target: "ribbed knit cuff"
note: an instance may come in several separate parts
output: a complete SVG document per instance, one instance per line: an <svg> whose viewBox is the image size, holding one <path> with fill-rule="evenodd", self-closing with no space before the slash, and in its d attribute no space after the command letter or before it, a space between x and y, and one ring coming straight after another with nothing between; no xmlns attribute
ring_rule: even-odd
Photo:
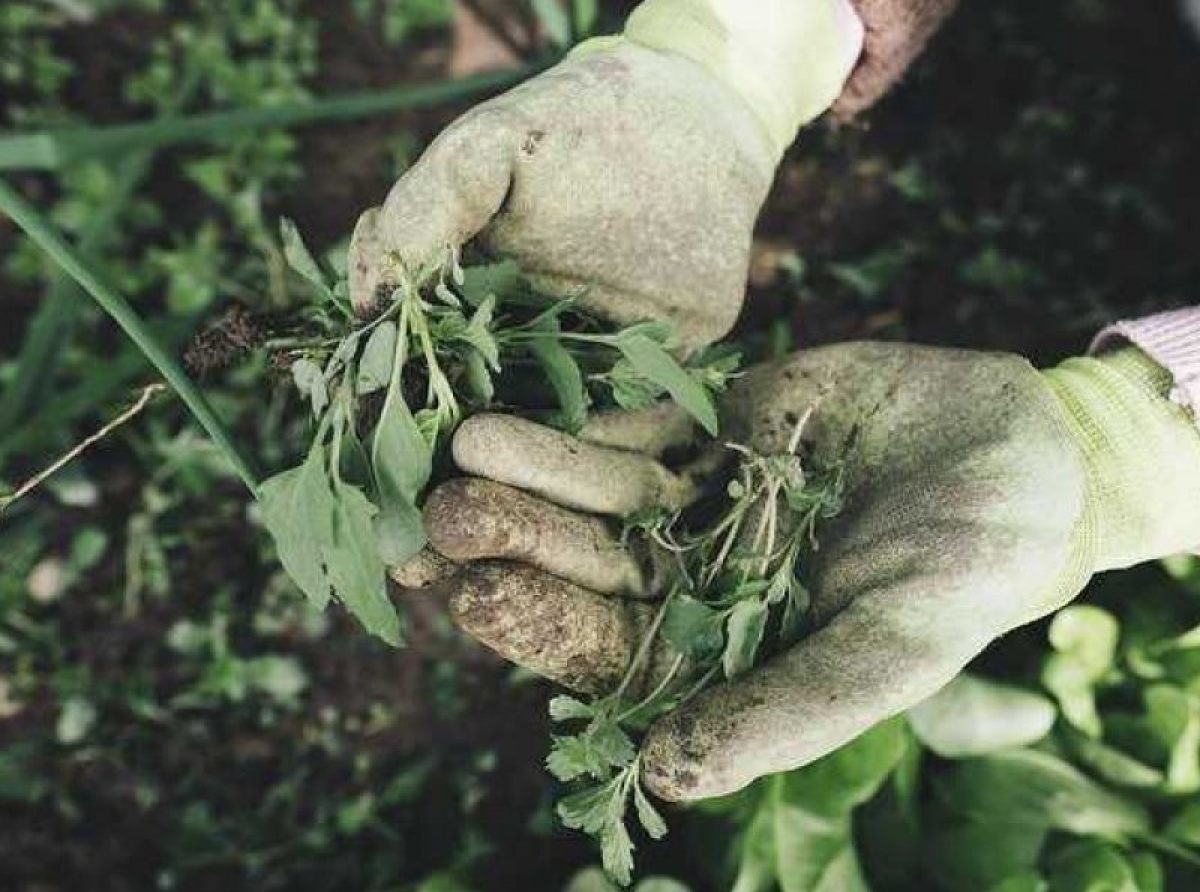
<svg viewBox="0 0 1200 892"><path fill-rule="evenodd" d="M1200 306L1162 313L1137 320L1119 322L1103 330L1094 341L1090 353L1097 354L1107 352L1124 341L1132 343L1170 372L1174 379L1175 387L1171 394L1172 400L1191 409L1194 417L1200 424Z"/></svg>

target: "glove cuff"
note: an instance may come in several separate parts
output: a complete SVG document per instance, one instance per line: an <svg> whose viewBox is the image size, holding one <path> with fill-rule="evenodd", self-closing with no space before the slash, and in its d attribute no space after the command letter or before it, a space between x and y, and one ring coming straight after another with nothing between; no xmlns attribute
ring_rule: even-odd
<svg viewBox="0 0 1200 892"><path fill-rule="evenodd" d="M1064 413L1064 420L1081 450L1088 481L1088 493L1081 535L1091 543L1098 571L1123 567L1193 549L1200 541L1200 431L1185 408L1169 399L1174 386L1173 375L1137 348L1128 347L1097 358L1072 359L1042 374Z"/></svg>
<svg viewBox="0 0 1200 892"><path fill-rule="evenodd" d="M699 64L741 96L762 123L777 161L794 139L799 128L828 109L839 96L861 53L864 29L849 0L647 0L631 14L625 33L626 39L652 49L679 54Z"/></svg>

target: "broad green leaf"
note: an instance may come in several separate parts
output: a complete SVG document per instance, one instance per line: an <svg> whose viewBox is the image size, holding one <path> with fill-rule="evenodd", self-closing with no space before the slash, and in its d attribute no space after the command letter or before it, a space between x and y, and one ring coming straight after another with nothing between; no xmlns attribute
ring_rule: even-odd
<svg viewBox="0 0 1200 892"><path fill-rule="evenodd" d="M464 270L464 277L460 292L464 299L473 306L477 306L490 296L494 296L502 305L513 301L521 289L521 273L519 265L512 261L505 261L494 264L475 266Z"/></svg>
<svg viewBox="0 0 1200 892"><path fill-rule="evenodd" d="M736 677L752 667L764 634L769 612L767 605L756 598L738 602L731 611L726 626L726 644L722 659L725 676L731 679Z"/></svg>
<svg viewBox="0 0 1200 892"><path fill-rule="evenodd" d="M1171 818L1164 831L1168 837L1188 845L1200 848L1200 801L1195 801L1187 804Z"/></svg>
<svg viewBox="0 0 1200 892"><path fill-rule="evenodd" d="M616 344L623 355L641 375L665 389L677 403L696 419L709 434L716 436L718 428L717 415L711 399L704 387L693 379L663 347L645 335L631 329L622 332L616 336Z"/></svg>
<svg viewBox="0 0 1200 892"><path fill-rule="evenodd" d="M332 542L336 507L325 467L326 457L324 446L313 449L303 464L266 480L260 487L258 503L261 519L275 541L280 560L289 576L317 608L322 609L328 604L331 584L324 562L324 550Z"/></svg>
<svg viewBox="0 0 1200 892"><path fill-rule="evenodd" d="M839 750L802 769L762 779L755 785L762 793L737 845L737 873L733 892L773 892L776 888L789 892L867 892L853 843L851 824L853 810L873 797L911 743L903 721L895 718L876 726Z"/></svg>
<svg viewBox="0 0 1200 892"><path fill-rule="evenodd" d="M395 647L401 643L399 618L387 592L386 569L378 550L373 523L376 510L358 488L342 483L335 483L334 495L336 506L332 543L325 549L325 561L335 594L368 631Z"/></svg>
<svg viewBox="0 0 1200 892"><path fill-rule="evenodd" d="M402 500L392 500L383 506L372 520L380 556L388 567L400 567L421 552L427 541L421 513L416 507Z"/></svg>
<svg viewBox="0 0 1200 892"><path fill-rule="evenodd" d="M909 711L908 718L918 738L932 751L946 758L963 758L1031 744L1040 740L1052 729L1056 716L1055 706L1044 697L1022 689L989 681L964 672L935 695Z"/></svg>
<svg viewBox="0 0 1200 892"><path fill-rule="evenodd" d="M378 324L368 338L358 365L355 387L356 393L361 396L372 393L386 387L390 381L396 354L398 331L395 323L390 320Z"/></svg>
<svg viewBox="0 0 1200 892"><path fill-rule="evenodd" d="M1057 854L1051 861L1049 875L1051 888L1057 892L1141 892L1131 863L1123 853L1112 845L1096 841L1087 841L1073 844Z"/></svg>
<svg viewBox="0 0 1200 892"><path fill-rule="evenodd" d="M1167 770L1167 788L1174 793L1193 793L1200 790L1200 706L1195 695L1175 686L1160 684L1145 689L1144 696L1148 728L1154 737L1170 754Z"/></svg>
<svg viewBox="0 0 1200 892"><path fill-rule="evenodd" d="M385 507L399 501L415 507L430 478L432 470L432 450L404 400L397 385L389 392L373 437L371 458L382 503Z"/></svg>
<svg viewBox="0 0 1200 892"><path fill-rule="evenodd" d="M697 659L712 655L721 648L723 641L720 625L720 614L699 600L688 596L676 596L667 606L660 632L663 639L679 653Z"/></svg>
<svg viewBox="0 0 1200 892"><path fill-rule="evenodd" d="M333 292L323 272L305 244L294 222L284 217L280 222L280 232L285 259L291 269L316 288L318 292L332 302L336 302Z"/></svg>
<svg viewBox="0 0 1200 892"><path fill-rule="evenodd" d="M575 360L562 344L557 335L560 325L555 318L544 323L541 327L547 334L531 339L529 348L541 367L558 401L561 426L569 432L577 432L586 421L589 401L582 374Z"/></svg>
<svg viewBox="0 0 1200 892"><path fill-rule="evenodd" d="M960 762L938 783L942 793L958 813L994 827L1006 825L1045 830L1055 829L1082 835L1092 835L1116 838L1148 832L1150 824L1145 809L1132 800L1104 788L1058 757L1038 750L1016 749Z"/></svg>

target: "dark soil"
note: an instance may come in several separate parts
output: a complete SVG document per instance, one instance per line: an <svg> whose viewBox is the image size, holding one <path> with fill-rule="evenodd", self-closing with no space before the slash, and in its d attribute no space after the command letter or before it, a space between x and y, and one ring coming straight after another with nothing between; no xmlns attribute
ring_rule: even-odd
<svg viewBox="0 0 1200 892"><path fill-rule="evenodd" d="M905 85L859 124L837 131L816 127L790 152L763 218L745 331L754 335L782 317L801 346L870 337L1017 351L1045 364L1083 349L1105 321L1196 301L1200 278L1200 176L1200 43L1186 35L1171 5L1094 0L1034 4L1008 0L965 4ZM161 832L199 795L229 816L253 815L278 776L295 771L315 779L304 789L342 797L370 785L401 759L428 752L445 765L467 764L484 748L495 755L475 818L493 848L473 874L482 890L556 890L576 867L594 858L576 836L534 834L529 823L545 795L545 686L510 684L508 668L464 640L444 633L441 606L432 600L415 604L412 647L394 654L371 645L347 623L315 649L295 642L318 691L311 705L366 719L374 703L391 703L401 717L382 733L352 732L345 739L374 766L360 775L345 751L315 762L290 718L265 727L237 715L187 722L149 734L127 729L130 763L55 761L41 749L35 769L67 794L69 806L7 805L0 821L0 889L151 889L174 838ZM79 597L60 607L72 646L59 665L119 684L135 668L167 693L180 684L163 641L172 621L222 591L231 592L231 629L251 614L263 582L242 512L218 509L197 521L210 555L172 601L118 626ZM361 209L381 201L394 177L385 143L402 130L423 144L460 110L446 109L305 131L302 140L308 186L282 207L318 242L331 242L349 230ZM436 78L446 62L445 40L431 38L399 58L346 14L330 12L321 46L322 93ZM98 121L123 117L103 88L154 18L125 16L75 36L80 69L95 72L71 99ZM406 818L402 872L445 862L462 840L441 838L454 817L460 791L445 789L423 798L424 812ZM660 868L704 888L685 833L643 851L646 869ZM0 747L50 736L58 707L49 700L0 723ZM290 889L352 888L298 840L293 840ZM236 865L213 860L176 879L188 890L241 888L249 879ZM437 702L437 666L457 665L453 710ZM867 269L878 288L849 285L837 264ZM381 834L352 842L367 861L389 844ZM804 276L789 275L779 261L793 250L805 260ZM135 807L139 790L149 784L161 795L153 809ZM297 802L294 827L305 827L318 803ZM120 529L120 498L113 499L113 526ZM232 840L241 851L256 840Z"/></svg>

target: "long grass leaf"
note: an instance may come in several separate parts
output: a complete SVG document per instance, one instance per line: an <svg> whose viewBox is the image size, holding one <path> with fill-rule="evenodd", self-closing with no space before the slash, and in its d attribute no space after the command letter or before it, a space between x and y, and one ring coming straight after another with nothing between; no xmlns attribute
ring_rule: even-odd
<svg viewBox="0 0 1200 892"><path fill-rule="evenodd" d="M111 316L176 392L215 444L220 448L252 494L257 494L258 481L220 420L179 364L163 347L151 331L126 301L106 284L53 228L46 219L5 182L0 181L0 208Z"/></svg>

